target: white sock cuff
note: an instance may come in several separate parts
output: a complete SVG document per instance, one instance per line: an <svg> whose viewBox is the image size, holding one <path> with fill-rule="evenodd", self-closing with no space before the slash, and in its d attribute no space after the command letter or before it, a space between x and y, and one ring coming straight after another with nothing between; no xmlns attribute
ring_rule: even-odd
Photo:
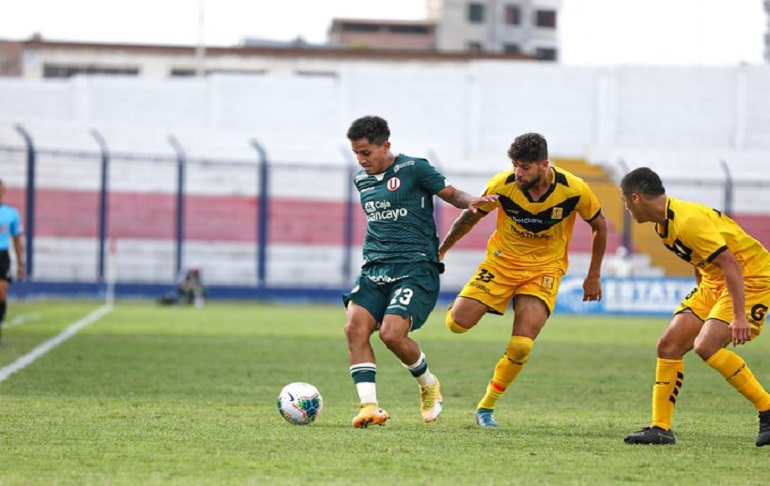
<svg viewBox="0 0 770 486"><path fill-rule="evenodd" d="M422 351L420 357L418 361L411 365L406 365L408 364L401 363L404 367L410 370L412 370L420 366L425 362L426 358L425 354Z"/></svg>
<svg viewBox="0 0 770 486"><path fill-rule="evenodd" d="M365 363L358 363L350 366L350 371L351 373L359 371L372 371L376 372L376 363L367 362Z"/></svg>

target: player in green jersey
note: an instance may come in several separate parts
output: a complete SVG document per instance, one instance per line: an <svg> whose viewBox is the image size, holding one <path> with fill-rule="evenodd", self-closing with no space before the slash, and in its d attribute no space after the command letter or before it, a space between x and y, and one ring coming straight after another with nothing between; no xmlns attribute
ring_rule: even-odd
<svg viewBox="0 0 770 486"><path fill-rule="evenodd" d="M360 399L360 411L353 421L353 427L364 428L371 424L383 425L390 415L378 405L375 381L376 370L375 357L369 338L377 331L381 340L411 374L419 384L422 419L428 423L435 421L442 409L443 401L439 382L429 369L426 358L417 343L409 337L409 332L418 330L425 322L436 303L439 291L439 275L444 269L438 258L438 240L433 215L433 196L437 195L452 206L474 210L481 204L493 201L495 196L475 197L454 187L424 159L391 153L390 131L386 120L376 116L365 116L354 121L346 134L362 169L354 178L368 223L363 248L364 264L352 290L342 296L346 309L345 333L347 338L350 371Z"/></svg>

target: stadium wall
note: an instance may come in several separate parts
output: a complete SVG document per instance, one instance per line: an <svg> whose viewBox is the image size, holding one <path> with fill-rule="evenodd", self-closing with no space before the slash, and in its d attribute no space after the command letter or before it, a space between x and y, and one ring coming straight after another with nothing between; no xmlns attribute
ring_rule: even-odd
<svg viewBox="0 0 770 486"><path fill-rule="evenodd" d="M514 135L533 130L548 135L553 155L583 158L614 164L614 158L627 154L652 157L656 153L678 158L689 150L712 155L716 159L739 152L749 160L770 150L770 101L765 93L770 81L770 66L700 67L575 67L529 62L475 61L465 69L407 63L400 67L368 65L343 69L338 77L213 75L204 79L149 80L113 77L78 77L62 81L0 80L0 119L12 123L55 122L101 129L118 151L128 147L146 152L168 153L167 134L175 132L193 154L205 157L231 158L252 156L244 141L256 136L276 160L319 161L341 160L338 147L345 144L344 134L351 120L363 114L378 113L391 121L395 146L409 154L434 150L446 167L497 170L506 162L505 151ZM92 144L86 134L72 140L67 134L45 133L35 130L42 143ZM0 144L19 143L17 135L0 132Z"/></svg>
<svg viewBox="0 0 770 486"><path fill-rule="evenodd" d="M509 63L478 61L463 69L407 63L398 68L367 65L343 69L338 77L216 75L203 79L144 80L127 78L79 77L64 81L0 80L0 173L11 190L11 202L24 208L22 189L27 184L21 127L31 134L39 153L36 185L40 203L37 248L41 280L89 283L95 278L95 208L99 187L99 154L92 130L97 130L116 157L109 168L110 237L115 240L118 279L130 285L167 285L175 280L172 213L175 199L175 149L168 138L178 141L191 161L186 180L185 265L202 265L211 285L254 285L258 175L253 140L258 140L267 150L272 164L279 169L272 184L270 267L270 286L344 287L346 276L339 219L345 210L344 197L349 189L344 173L353 162L344 134L352 118L374 112L390 120L395 150L427 157L458 186L478 193L489 176L509 166L505 153L514 135L531 130L546 134L554 156L585 158L620 176L626 168L647 164L663 175L670 193L722 209L725 178L737 183L733 210L738 220L766 227L770 197L767 187L770 146L770 102L766 95L770 74L768 66L710 67L570 67L523 62ZM449 256L444 288L459 287L476 266L491 228L478 228L478 241L471 238ZM572 271L578 275L582 270L585 236L579 222ZM359 213L354 228L353 270L360 264L358 245L364 226ZM439 213L445 229L456 213L445 207Z"/></svg>

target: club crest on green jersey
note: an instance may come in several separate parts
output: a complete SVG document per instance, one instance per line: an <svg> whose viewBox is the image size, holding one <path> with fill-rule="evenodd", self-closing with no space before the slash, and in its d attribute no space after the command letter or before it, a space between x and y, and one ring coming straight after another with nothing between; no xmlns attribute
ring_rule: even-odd
<svg viewBox="0 0 770 486"><path fill-rule="evenodd" d="M387 182L387 187L389 191L396 191L401 185L401 180L397 177L391 177Z"/></svg>

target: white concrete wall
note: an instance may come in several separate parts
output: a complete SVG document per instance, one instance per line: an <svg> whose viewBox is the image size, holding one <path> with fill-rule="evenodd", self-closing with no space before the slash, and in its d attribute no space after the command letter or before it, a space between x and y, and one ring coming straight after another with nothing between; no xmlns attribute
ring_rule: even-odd
<svg viewBox="0 0 770 486"><path fill-rule="evenodd" d="M171 133L197 132L191 139L196 155L252 158L248 140L256 136L277 160L341 160L340 147L347 144L344 134L350 122L359 115L375 113L390 119L396 149L418 154L432 148L448 166L464 167L468 160L496 153L503 158L511 138L524 131L540 131L548 137L553 155L587 157L614 164L615 158L638 149L666 150L695 148L713 153L715 161L723 151L770 151L770 67L570 67L541 63L477 61L464 68L406 63L397 67L383 67L373 63L343 69L339 77L217 75L204 80L192 79L148 80L129 78L76 78L69 81L39 81L0 79L0 123L62 122L83 132L91 128L115 132L107 139L116 149L168 153L167 135ZM19 144L21 139L0 129L0 145ZM484 168L499 168L501 162L493 159Z"/></svg>
<svg viewBox="0 0 770 486"><path fill-rule="evenodd" d="M114 153L142 153L173 160L175 153L167 138L174 134L190 157L255 163L257 156L250 142L257 138L266 148L271 159L279 163L303 162L343 166L352 162L345 134L352 119L364 114L378 114L390 120L395 151L430 157L448 173L474 172L482 176L452 178L456 186L478 192L486 176L508 167L506 151L514 136L527 131L539 131L548 137L552 156L585 157L621 175L624 167L650 166L662 174L670 193L721 207L723 173L719 160L725 160L735 180L746 185L737 192L734 210L745 213L767 213L770 202L770 66L688 68L664 67L572 67L535 63L474 62L466 69L405 63L395 68L363 63L343 69L339 77L249 76L215 76L205 79L146 80L127 78L76 78L69 81L39 81L0 79L0 173L10 187L25 185L23 154L2 149L24 147L14 124L22 124L33 136L37 147L99 151L90 129L98 129ZM271 271L276 284L336 282L342 258L336 250L321 248L311 252L281 247L282 259L271 259L270 265L288 265ZM201 260L212 280L222 283L250 283L255 277L252 247L190 244L185 263ZM169 193L175 188L173 164L135 161L116 164L110 175L110 188ZM98 159L40 157L39 187L98 188ZM256 177L250 168L213 167L189 172L188 190L203 194L254 194ZM38 275L51 278L91 276L96 272L92 243L82 241L84 262L73 267L66 260L71 241L39 241ZM151 259L132 258L120 274L140 281L153 280L169 273L172 248L163 242L161 251L133 243L123 251L149 255ZM275 187L323 199L341 199L344 193L338 183L325 183L314 174L300 172L286 176L298 182ZM447 273L446 281L459 286L472 271L481 256L472 254ZM222 250L229 264L214 264L210 256Z"/></svg>

